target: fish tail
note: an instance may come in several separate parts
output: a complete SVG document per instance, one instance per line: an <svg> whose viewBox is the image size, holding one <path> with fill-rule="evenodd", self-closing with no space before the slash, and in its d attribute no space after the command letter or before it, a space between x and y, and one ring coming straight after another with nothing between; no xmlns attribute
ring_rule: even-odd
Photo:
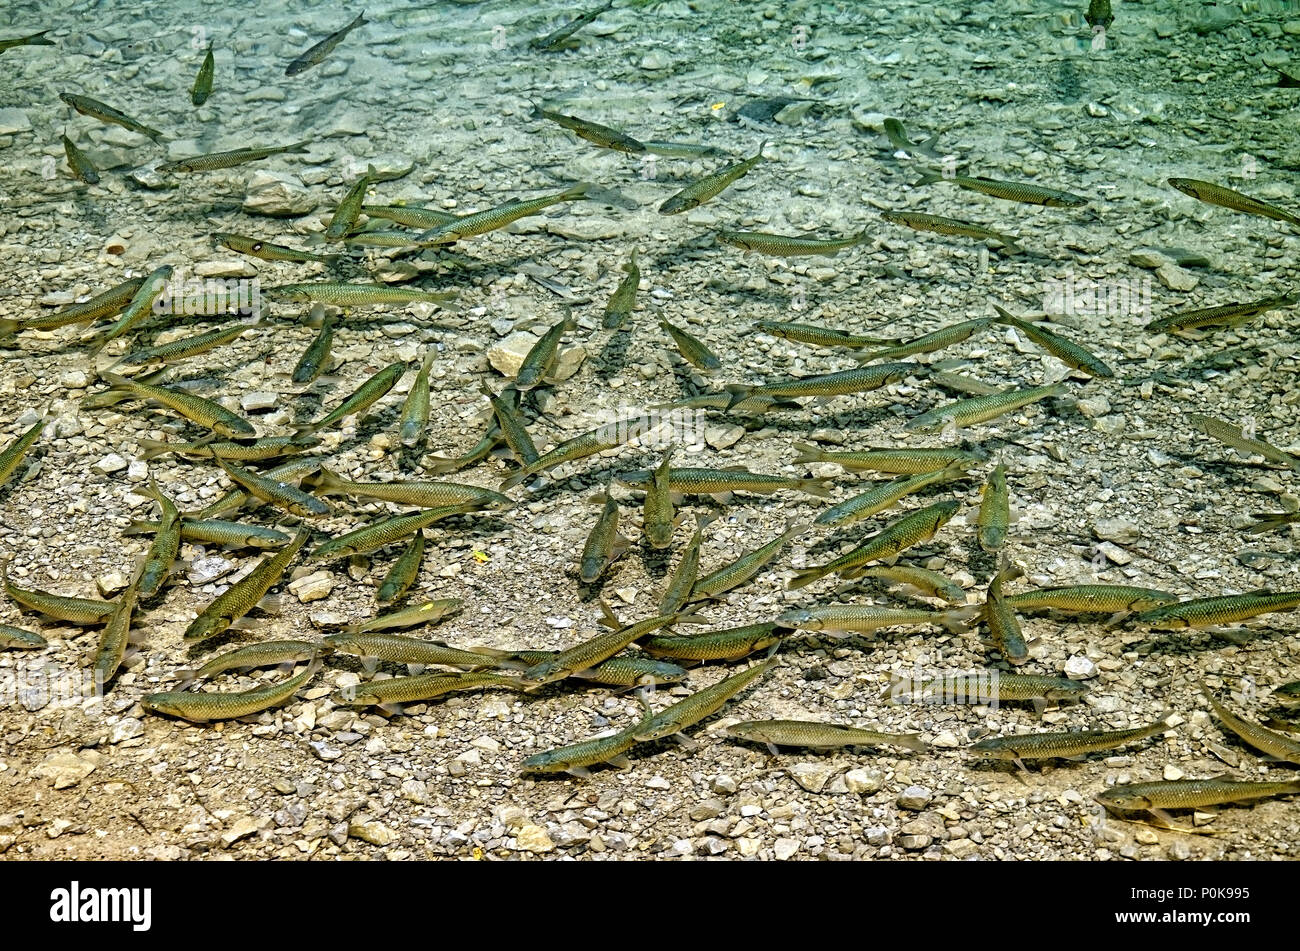
<svg viewBox="0 0 1300 951"><path fill-rule="evenodd" d="M588 191L594 187L592 183L586 182L580 182L567 189L559 196L561 200L578 200L586 198Z"/></svg>
<svg viewBox="0 0 1300 951"><path fill-rule="evenodd" d="M303 479L304 488L309 486L313 494L328 495L340 490L343 485L344 480L331 470L323 466L319 470Z"/></svg>
<svg viewBox="0 0 1300 951"><path fill-rule="evenodd" d="M929 745L921 739L920 734L913 733L896 735L893 740L894 743L907 749L917 752L925 752L929 750Z"/></svg>
<svg viewBox="0 0 1300 951"><path fill-rule="evenodd" d="M997 238L1002 242L1005 252L1012 254L1019 254L1024 253L1024 248L1017 243L1016 239L1000 233Z"/></svg>
<svg viewBox="0 0 1300 951"><path fill-rule="evenodd" d="M799 480L799 489L808 494L823 498L830 498L833 493L832 488L827 484L834 476L819 476L817 477L810 477Z"/></svg>
<svg viewBox="0 0 1300 951"><path fill-rule="evenodd" d="M807 586L827 574L824 569L820 567L797 570L795 575L787 582L787 590L796 590Z"/></svg>
<svg viewBox="0 0 1300 951"><path fill-rule="evenodd" d="M107 370L102 370L98 375L100 379L109 384L110 389L115 390L127 389L129 385L130 381L124 377Z"/></svg>
<svg viewBox="0 0 1300 951"><path fill-rule="evenodd" d="M969 630L973 623L981 617L984 611L983 605L971 605L941 612L941 622L945 628L956 633L963 632Z"/></svg>
<svg viewBox="0 0 1300 951"><path fill-rule="evenodd" d="M138 447L137 458L142 461L147 461L169 452L173 448L171 443L161 440L155 440L142 437L138 439Z"/></svg>
<svg viewBox="0 0 1300 951"><path fill-rule="evenodd" d="M915 188L934 183L943 179L943 174L932 171L926 171L921 173L921 177L917 181L913 183L911 187Z"/></svg>
<svg viewBox="0 0 1300 951"><path fill-rule="evenodd" d="M731 399L726 408L729 411L751 396L755 387L742 384L729 384L723 388L731 395Z"/></svg>
<svg viewBox="0 0 1300 951"><path fill-rule="evenodd" d="M824 451L817 447L809 443L795 441L792 447L799 453L792 462L797 465L824 461Z"/></svg>

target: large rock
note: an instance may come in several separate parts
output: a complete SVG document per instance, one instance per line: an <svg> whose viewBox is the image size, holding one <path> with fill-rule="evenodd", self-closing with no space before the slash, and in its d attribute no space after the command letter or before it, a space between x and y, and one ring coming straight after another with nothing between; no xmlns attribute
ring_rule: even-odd
<svg viewBox="0 0 1300 951"><path fill-rule="evenodd" d="M242 208L245 213L275 217L294 217L307 214L317 207L317 200L315 196L295 180L288 176L262 171L254 174L248 185Z"/></svg>

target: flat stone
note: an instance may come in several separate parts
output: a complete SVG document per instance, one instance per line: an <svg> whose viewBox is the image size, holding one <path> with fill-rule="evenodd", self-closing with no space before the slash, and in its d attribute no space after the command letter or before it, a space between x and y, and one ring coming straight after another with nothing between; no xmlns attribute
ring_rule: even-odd
<svg viewBox="0 0 1300 951"><path fill-rule="evenodd" d="M800 850L800 842L792 838L778 838L774 844L773 849L775 858L783 861L791 858Z"/></svg>
<svg viewBox="0 0 1300 951"><path fill-rule="evenodd" d="M96 765L71 752L57 752L49 755L31 771L31 775L36 778L49 779L54 789L58 790L74 787L95 770Z"/></svg>
<svg viewBox="0 0 1300 951"><path fill-rule="evenodd" d="M348 826L348 836L378 846L388 846L398 839L397 834L379 821L370 821L351 821Z"/></svg>
<svg viewBox="0 0 1300 951"><path fill-rule="evenodd" d="M813 793L820 793L832 774L836 771L836 767L820 762L807 762L803 763L797 763L789 767L790 774L797 784L806 790Z"/></svg>
<svg viewBox="0 0 1300 951"><path fill-rule="evenodd" d="M236 568L236 564L228 559L221 556L208 556L193 560L187 573L187 578L192 586L199 586L210 583L228 574Z"/></svg>
<svg viewBox="0 0 1300 951"><path fill-rule="evenodd" d="M896 801L901 808L917 811L925 808L932 800L933 794L930 789L917 785L912 785L905 788Z"/></svg>
<svg viewBox="0 0 1300 951"><path fill-rule="evenodd" d="M1195 288L1199 283L1199 277L1170 262L1161 265L1155 269L1155 277L1167 288L1179 291L1189 291Z"/></svg>
<svg viewBox="0 0 1300 951"><path fill-rule="evenodd" d="M125 458L116 453L110 453L91 465L92 471L106 475L121 471L127 468L129 464Z"/></svg>
<svg viewBox="0 0 1300 951"><path fill-rule="evenodd" d="M544 827L533 824L529 824L521 827L516 835L516 847L521 850L538 854L552 852L556 846Z"/></svg>
<svg viewBox="0 0 1300 951"><path fill-rule="evenodd" d="M586 348L581 345L574 345L560 349L550 377L557 382L567 380L576 374L588 355Z"/></svg>
<svg viewBox="0 0 1300 951"><path fill-rule="evenodd" d="M6 135L30 131L34 128L29 118L24 110L14 107L0 109L0 135Z"/></svg>
<svg viewBox="0 0 1300 951"><path fill-rule="evenodd" d="M878 769L856 768L845 773L844 779L847 790L851 793L869 795L879 791L883 786L885 778L884 773Z"/></svg>
<svg viewBox="0 0 1300 951"><path fill-rule="evenodd" d="M266 391L256 391L242 395L240 405L243 411L248 412L264 411L272 409L277 405L279 397L277 393Z"/></svg>
<svg viewBox="0 0 1300 951"><path fill-rule="evenodd" d="M1095 523L1093 531L1097 538L1115 542L1119 544L1131 544L1141 537L1140 528L1132 522L1121 518L1100 519Z"/></svg>
<svg viewBox="0 0 1300 951"><path fill-rule="evenodd" d="M334 588L337 581L331 572L321 570L294 580L288 586L289 591L295 595L302 604L328 597Z"/></svg>
<svg viewBox="0 0 1300 951"><path fill-rule="evenodd" d="M243 817L235 822L232 826L221 834L220 839L224 847L228 848L237 842L256 833L258 829L258 822L251 817Z"/></svg>
<svg viewBox="0 0 1300 951"><path fill-rule="evenodd" d="M705 433L705 441L711 447L717 450L726 449L736 444L744 435L746 431L743 426L733 424L709 427Z"/></svg>
<svg viewBox="0 0 1300 951"><path fill-rule="evenodd" d="M522 362L539 338L527 331L517 331L494 344L487 350L487 357L491 366L506 377L513 378L517 375Z"/></svg>
<svg viewBox="0 0 1300 951"><path fill-rule="evenodd" d="M1084 680L1098 676L1098 669L1096 664L1085 656L1077 655L1068 659L1063 668L1065 675L1072 680Z"/></svg>
<svg viewBox="0 0 1300 951"><path fill-rule="evenodd" d="M274 217L295 217L305 215L317 207L318 201L316 196L296 181L287 176L259 170L249 181L242 206L244 213Z"/></svg>

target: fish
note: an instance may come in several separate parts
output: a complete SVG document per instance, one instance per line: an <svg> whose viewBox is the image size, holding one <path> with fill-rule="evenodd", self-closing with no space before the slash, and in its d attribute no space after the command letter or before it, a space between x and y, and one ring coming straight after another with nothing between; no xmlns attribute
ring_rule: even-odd
<svg viewBox="0 0 1300 951"><path fill-rule="evenodd" d="M644 496L643 507L643 533L652 548L660 550L671 546L676 526L674 508L670 483L670 470L671 452L667 452L659 466L654 470Z"/></svg>
<svg viewBox="0 0 1300 951"><path fill-rule="evenodd" d="M217 545L230 548L250 548L269 549L278 548L290 542L290 536L277 530L263 526L220 520L190 519L182 518L180 525L180 536L182 540L207 545ZM123 534L156 533L162 526L161 521L133 520Z"/></svg>
<svg viewBox="0 0 1300 951"><path fill-rule="evenodd" d="M1217 700L1207 688L1203 688L1202 692L1218 717L1228 728L1251 746L1276 759L1300 766L1300 743L1281 733L1266 728L1238 716Z"/></svg>
<svg viewBox="0 0 1300 951"><path fill-rule="evenodd" d="M1293 610L1300 605L1300 591L1276 592L1260 589L1241 594L1200 598L1165 604L1134 615L1134 622L1159 630L1175 630L1189 628L1206 628L1246 620L1263 614Z"/></svg>
<svg viewBox="0 0 1300 951"><path fill-rule="evenodd" d="M573 674L572 678L613 686L631 687L680 682L687 676L686 669L668 662L631 654L619 654L595 666ZM560 652L528 650L513 652L481 648L475 649L494 656L498 667L509 669L522 669L552 660Z"/></svg>
<svg viewBox="0 0 1300 951"><path fill-rule="evenodd" d="M1171 712L1165 714L1150 725L1122 730L1096 730L1023 734L990 738L979 741L969 749L977 757L1019 761L1027 759L1083 757L1088 754L1117 748L1171 730L1167 722Z"/></svg>
<svg viewBox="0 0 1300 951"><path fill-rule="evenodd" d="M604 424L570 439L544 453L532 463L525 465L502 483L503 490L520 484L533 475L551 468L620 446L639 437L648 430L646 416L640 416Z"/></svg>
<svg viewBox="0 0 1300 951"><path fill-rule="evenodd" d="M351 31L367 22L362 11L355 19L345 26L331 34L311 47L292 61L285 69L285 76L291 76L296 75L323 61L347 36Z"/></svg>
<svg viewBox="0 0 1300 951"><path fill-rule="evenodd" d="M19 330L42 330L55 329L69 324L88 322L118 314L129 304L147 280L145 275L125 281L84 302L69 305L50 315L25 321L19 326Z"/></svg>
<svg viewBox="0 0 1300 951"><path fill-rule="evenodd" d="M661 319L659 325L671 338L683 358L692 365L707 372L711 372L721 368L722 364L720 358L699 339L683 329L674 325L665 319Z"/></svg>
<svg viewBox="0 0 1300 951"><path fill-rule="evenodd" d="M415 236L412 232L405 230L365 230L353 233L342 239L347 246L358 247L407 248L414 248Z"/></svg>
<svg viewBox="0 0 1300 951"><path fill-rule="evenodd" d="M899 119L890 117L883 120L882 127L887 139L896 150L901 150L916 155L923 155L933 158L942 158L933 148L938 139L937 133L919 145L913 143L908 139L903 125Z"/></svg>
<svg viewBox="0 0 1300 951"><path fill-rule="evenodd" d="M1300 780L1272 782L1233 781L1223 777L1119 784L1103 791L1093 798L1107 808L1122 811L1152 811L1172 809L1197 809L1229 803L1288 795L1300 794Z"/></svg>
<svg viewBox="0 0 1300 951"><path fill-rule="evenodd" d="M796 477L776 476L753 472L740 467L723 469L679 467L669 469L669 490L680 495L708 495L719 497L734 492L769 494L783 490L797 491L820 497L829 497L830 491L826 484L830 477ZM651 470L634 470L617 474L615 480L632 489L648 489L654 479Z"/></svg>
<svg viewBox="0 0 1300 951"><path fill-rule="evenodd" d="M258 668L310 661L322 652L322 645L300 640L275 640L247 645L224 653L210 660L197 669L176 671L176 676L187 684L201 680L209 680L222 673L232 670L249 670Z"/></svg>
<svg viewBox="0 0 1300 951"><path fill-rule="evenodd" d="M1019 613L1049 610L1064 613L1100 613L1111 614L1135 611L1141 612L1178 601L1177 595L1156 589L1119 585L1096 584L1048 587L1035 589L1006 596L1005 601Z"/></svg>
<svg viewBox="0 0 1300 951"><path fill-rule="evenodd" d="M1099 26L1106 30L1114 20L1110 0L1090 0L1088 8L1084 16L1085 22L1090 26Z"/></svg>
<svg viewBox="0 0 1300 951"><path fill-rule="evenodd" d="M241 324L231 327L223 328L125 354L113 365L141 366L156 362L166 363L179 361L208 352L220 346L232 342L253 328L255 325Z"/></svg>
<svg viewBox="0 0 1300 951"><path fill-rule="evenodd" d="M921 433L935 433L950 427L966 427L989 421L1021 408L1051 397L1058 396L1066 391L1066 386L1060 383L1050 385L1019 389L1010 389L986 396L980 396L961 400L941 406L915 417L906 424L907 429Z"/></svg>
<svg viewBox="0 0 1300 951"><path fill-rule="evenodd" d="M363 634L377 631L426 625L436 623L463 611L464 602L457 598L441 598L426 601L363 621L344 628L343 634Z"/></svg>
<svg viewBox="0 0 1300 951"><path fill-rule="evenodd" d="M834 636L846 632L869 632L888 627L910 627L934 625L956 628L971 618L978 609L969 609L935 611L927 609L887 607L873 604L843 603L792 609L783 613L774 621L777 625L797 630L811 630Z"/></svg>
<svg viewBox="0 0 1300 951"><path fill-rule="evenodd" d="M251 423L213 401L181 390L137 382L107 371L101 371L99 377L110 386L108 390L129 393L134 398L153 401L173 410L190 421L219 435L234 439L257 436Z"/></svg>
<svg viewBox="0 0 1300 951"><path fill-rule="evenodd" d="M1294 306L1300 299L1298 295L1286 295L1267 298L1251 302L1220 305L1172 314L1149 322L1144 329L1152 333L1180 333L1212 327L1221 329L1238 325L1269 311Z"/></svg>
<svg viewBox="0 0 1300 951"><path fill-rule="evenodd" d="M51 31L49 29L25 36L0 40L0 54L9 49L25 46L52 46L57 45L44 35Z"/></svg>
<svg viewBox="0 0 1300 951"><path fill-rule="evenodd" d="M683 552L660 600L659 614L670 614L678 611L687 604L698 577L703 531L709 520L697 516L695 531Z"/></svg>
<svg viewBox="0 0 1300 951"><path fill-rule="evenodd" d="M310 529L303 526L288 544L274 554L263 557L247 575L232 584L203 609L186 628L182 638L188 642L210 639L224 632L256 606L273 586L280 580L288 566L310 538Z"/></svg>
<svg viewBox="0 0 1300 951"><path fill-rule="evenodd" d="M854 496L827 509L814 520L814 524L841 527L851 524L885 510L903 498L933 485L965 477L967 469L963 463L957 463L945 469L912 475L905 475L877 484L874 488Z"/></svg>
<svg viewBox="0 0 1300 951"><path fill-rule="evenodd" d="M204 172L228 168L264 159L279 154L307 152L311 141L305 140L295 143L282 146L256 147L247 147L226 151L197 155L157 165L156 170L163 174Z"/></svg>
<svg viewBox="0 0 1300 951"><path fill-rule="evenodd" d="M392 221L397 224L412 228L429 229L453 220L458 217L455 213L414 205L371 205L363 204L360 211L368 217Z"/></svg>
<svg viewBox="0 0 1300 951"><path fill-rule="evenodd" d="M962 342L991 325L993 318L976 318L947 326L910 341L903 342L889 348L861 355L856 358L863 362L873 362L877 360L895 360L902 357L931 352Z"/></svg>
<svg viewBox="0 0 1300 951"><path fill-rule="evenodd" d="M232 251L269 261L284 261L296 263L319 263L330 265L336 264L340 256L335 254L323 255L301 250L255 238L229 233L213 233L212 238L222 246Z"/></svg>
<svg viewBox="0 0 1300 951"><path fill-rule="evenodd" d="M135 594L142 600L148 600L158 594L170 575L178 554L181 540L181 516L174 502L160 490L151 476L148 486L148 494L157 501L160 507L160 523L150 547L147 552L139 575L134 585Z"/></svg>
<svg viewBox="0 0 1300 951"><path fill-rule="evenodd" d="M118 125L130 131L147 136L157 142L164 133L145 125L104 103L89 97L65 92L59 94L59 98L77 112L103 122Z"/></svg>
<svg viewBox="0 0 1300 951"><path fill-rule="evenodd" d="M233 481L254 497L302 518L313 518L329 514L331 510L329 505L287 482L237 466L223 458L217 458L217 463Z"/></svg>
<svg viewBox="0 0 1300 951"><path fill-rule="evenodd" d="M529 350L521 363L514 381L515 389L522 392L532 389L543 382L550 374L557 360L560 341L565 333L577 328L576 320L570 315L554 325L541 335Z"/></svg>
<svg viewBox="0 0 1300 951"><path fill-rule="evenodd" d="M428 508L412 513L389 517L361 527L321 544L306 556L307 562L322 562L366 554L402 540L411 534L449 517L480 511L475 505L453 505Z"/></svg>
<svg viewBox="0 0 1300 951"><path fill-rule="evenodd" d="M805 533L810 525L790 519L780 535L757 549L741 556L732 562L698 579L690 592L689 600L718 599L723 594L749 581L776 557L789 541Z"/></svg>
<svg viewBox="0 0 1300 951"><path fill-rule="evenodd" d="M137 440L138 447L137 458L146 461L167 453L198 459L206 458L211 459L223 458L238 461L259 461L297 454L320 445L320 437L299 435L263 437L250 440L216 440L206 439L189 442L171 442L141 438Z"/></svg>
<svg viewBox="0 0 1300 951"><path fill-rule="evenodd" d="M366 193L371 186L382 178L373 165L368 165L366 173L362 175L350 186L337 206L323 235L324 240L328 242L339 242L356 228Z"/></svg>
<svg viewBox="0 0 1300 951"><path fill-rule="evenodd" d="M992 470L982 490L981 501L976 520L977 538L981 548L987 552L999 552L1005 544L1010 522L1010 508L1005 465L1001 463Z"/></svg>
<svg viewBox="0 0 1300 951"><path fill-rule="evenodd" d="M0 624L0 650L16 649L23 650L39 649L48 646L48 642L41 635L8 625Z"/></svg>
<svg viewBox="0 0 1300 951"><path fill-rule="evenodd" d="M736 402L735 394L726 392L719 393L705 393L669 403L653 405L651 409L714 409L739 416L755 416L773 410L795 412L803 410L803 405L793 400L783 400L764 394L755 394Z"/></svg>
<svg viewBox="0 0 1300 951"><path fill-rule="evenodd" d="M319 670L320 660L312 660L302 672L279 683L232 693L176 691L150 694L140 699L141 706L148 712L171 716L197 723L239 718L263 711L290 701L312 678Z"/></svg>
<svg viewBox="0 0 1300 951"><path fill-rule="evenodd" d="M455 300L458 295L454 292L440 292L370 283L307 282L261 288L261 292L275 299L323 303L344 307L394 304L399 305L424 302L445 305Z"/></svg>
<svg viewBox="0 0 1300 951"><path fill-rule="evenodd" d="M385 707L434 699L452 692L492 687L518 690L523 689L518 677L486 671L456 673L444 672L374 680L360 686L336 692L331 699L340 706L359 706L374 705Z"/></svg>
<svg viewBox="0 0 1300 951"><path fill-rule="evenodd" d="M772 256L787 257L814 255L834 256L841 251L866 243L870 238L869 232L865 230L855 235L836 239L824 239L759 232L724 231L715 232L715 236L719 242L745 251Z"/></svg>
<svg viewBox="0 0 1300 951"><path fill-rule="evenodd" d="M134 580L118 598L102 632L92 664L92 670L97 690L103 691L116 675L124 659L130 638L131 623L138 600L138 589Z"/></svg>
<svg viewBox="0 0 1300 951"><path fill-rule="evenodd" d="M294 425L295 431L300 434L315 432L339 422L349 416L361 413L384 397L400 380L409 367L405 361L398 361L379 370L325 416L313 422Z"/></svg>
<svg viewBox="0 0 1300 951"><path fill-rule="evenodd" d="M1043 327L1014 316L996 304L991 304L998 314L997 322L1013 327L1073 369L1093 377L1111 378L1115 373L1107 364L1079 345Z"/></svg>
<svg viewBox="0 0 1300 951"><path fill-rule="evenodd" d="M682 619L681 614L648 618L598 634L525 669L522 673L523 680L530 690L568 677L598 665L648 633L673 625Z"/></svg>
<svg viewBox="0 0 1300 951"><path fill-rule="evenodd" d="M792 444L798 453L792 464L798 465L816 462L827 462L839 465L846 469L858 471L875 471L900 475L931 473L957 465L968 467L984 460L985 456L981 451L958 448L871 448L859 451L841 452L824 450L808 443L796 442Z"/></svg>
<svg viewBox="0 0 1300 951"><path fill-rule="evenodd" d="M639 643L643 651L654 656L686 661L736 660L770 648L789 635L791 629L772 622L760 623L688 635L652 635Z"/></svg>
<svg viewBox="0 0 1300 951"><path fill-rule="evenodd" d="M743 177L756 166L764 161L763 152L768 143L764 139L755 155L710 174L686 187L667 199L659 206L658 211L661 215L674 215L693 209L715 197L736 181Z"/></svg>
<svg viewBox="0 0 1300 951"><path fill-rule="evenodd" d="M423 530L419 530L413 536L411 542L386 573L377 591L376 598L377 603L389 603L400 599L412 585L418 576L426 545L426 537Z"/></svg>
<svg viewBox="0 0 1300 951"><path fill-rule="evenodd" d="M362 657L371 657L394 663L421 664L462 667L472 669L494 666L494 658L485 654L454 648L442 643L428 641L413 637L382 632L335 633L324 638L323 643L336 652Z"/></svg>
<svg viewBox="0 0 1300 951"><path fill-rule="evenodd" d="M931 368L928 379L937 385L949 391L968 395L979 396L991 395L1000 392L999 387L965 375L944 370L936 370Z"/></svg>
<svg viewBox="0 0 1300 951"><path fill-rule="evenodd" d="M1242 530L1249 534L1260 534L1286 528L1300 521L1300 512L1280 512L1278 513L1252 513L1252 517L1257 520L1245 526Z"/></svg>
<svg viewBox="0 0 1300 951"><path fill-rule="evenodd" d="M1231 189L1205 181L1186 178L1169 178L1168 185L1202 202L1245 213L1285 222L1294 226L1300 226L1300 216L1273 205L1253 198Z"/></svg>
<svg viewBox="0 0 1300 951"><path fill-rule="evenodd" d="M594 584L611 564L631 547L629 541L618 532L618 504L607 491L597 498L603 502L602 511L587 537L579 559L579 577L584 584Z"/></svg>
<svg viewBox="0 0 1300 951"><path fill-rule="evenodd" d="M487 510L504 510L513 507L514 501L499 492L473 485L449 482L396 480L385 482L358 482L346 480L327 468L322 467L309 481L312 492L320 496L343 495L355 498L366 498L425 508L444 506L466 506Z"/></svg>
<svg viewBox="0 0 1300 951"><path fill-rule="evenodd" d="M950 218L918 212L901 212L887 211L881 213L881 218L887 222L908 227L914 230L923 231L944 235L968 237L983 240L995 240L1001 243L1006 253L1017 254L1024 251L1013 237L979 225Z"/></svg>
<svg viewBox="0 0 1300 951"><path fill-rule="evenodd" d="M1031 659L1014 606L1007 603L1002 590L1003 584L1021 575L1020 569L1007 566L1004 554L1000 568L990 581L982 613L983 619L988 629L991 640L1006 662L1014 666L1020 666Z"/></svg>
<svg viewBox="0 0 1300 951"><path fill-rule="evenodd" d="M284 482L299 481L320 469L320 460L313 457L291 459L262 473L266 478ZM193 515L194 518L204 519L213 518L237 510L253 497L241 487L232 490Z"/></svg>
<svg viewBox="0 0 1300 951"><path fill-rule="evenodd" d="M576 184L558 193L528 200L512 200L490 209L461 216L420 233L415 242L424 247L449 244L500 229L518 219L535 215L552 206L564 202L584 200L591 185L585 182Z"/></svg>
<svg viewBox="0 0 1300 951"><path fill-rule="evenodd" d="M928 597L939 598L951 604L965 604L966 594L963 588L950 578L938 572L912 565L897 563L893 565L868 567L855 571L855 579L870 578L879 579L890 585L900 585L914 589Z"/></svg>
<svg viewBox="0 0 1300 951"><path fill-rule="evenodd" d="M892 344L896 341L869 336L854 335L847 331L800 323L765 320L755 322L755 327L758 331L797 342L826 347L845 347L853 349Z"/></svg>
<svg viewBox="0 0 1300 951"><path fill-rule="evenodd" d="M912 187L918 187L941 181L949 182L967 190L979 192L999 199L1048 207L1080 207L1088 204L1089 198L1053 188L1024 183L1000 181L981 176L948 176L938 172L924 172L921 177Z"/></svg>
<svg viewBox="0 0 1300 951"><path fill-rule="evenodd" d="M996 669L989 669L971 674L946 675L918 681L895 675L882 697L894 701L905 694L926 702L985 704L993 702L1048 701L1081 701L1091 690L1087 684L1065 678L1009 673Z"/></svg>
<svg viewBox="0 0 1300 951"><path fill-rule="evenodd" d="M954 516L961 506L957 500L944 500L906 514L887 525L880 531L849 552L823 565L798 570L786 586L790 590L799 589L829 574L838 573L850 578L855 576L854 571L875 561L894 556L915 545L929 540Z"/></svg>
<svg viewBox="0 0 1300 951"><path fill-rule="evenodd" d="M522 465L528 465L536 461L540 455L529 432L525 421L515 405L506 399L506 390L499 398L484 382L480 389L489 399L497 426L511 452ZM516 389L514 399L520 399Z"/></svg>
<svg viewBox="0 0 1300 951"><path fill-rule="evenodd" d="M780 398L816 397L823 402L834 396L868 392L905 380L908 376L924 372L924 367L916 363L900 362L877 364L754 386L744 385L727 385L726 390L733 395L733 405L755 395L765 395Z"/></svg>
<svg viewBox="0 0 1300 951"><path fill-rule="evenodd" d="M743 740L773 746L787 746L814 749L831 749L858 746L894 745L917 752L925 752L930 748L917 733L897 734L869 730L817 721L783 720L742 721L727 727L727 733Z"/></svg>
<svg viewBox="0 0 1300 951"><path fill-rule="evenodd" d="M580 15L553 31L542 37L533 38L528 45L530 49L546 52L558 50L563 46L567 40L585 26L593 22L601 15L613 9L613 0L607 0L604 4Z"/></svg>
<svg viewBox="0 0 1300 951"><path fill-rule="evenodd" d="M635 248L623 268L625 275L620 281L605 308L603 322L603 327L608 330L621 328L635 308L635 301L641 277L641 273L637 263L637 252Z"/></svg>
<svg viewBox="0 0 1300 951"><path fill-rule="evenodd" d="M775 658L769 658L675 703L638 724L631 731L637 742L648 742L679 733L716 712L730 699L766 673L775 662Z"/></svg>
<svg viewBox="0 0 1300 951"><path fill-rule="evenodd" d="M98 340L98 348L125 333L153 313L155 304L167 291L167 286L174 274L174 266L164 265L151 272L118 318Z"/></svg>
<svg viewBox="0 0 1300 951"><path fill-rule="evenodd" d="M638 723L626 729L532 755L523 761L521 772L544 774L567 772L584 778L590 775L585 767L607 762L622 768L626 767L628 761L621 755L636 745L635 731L638 727L644 725L650 717L648 713Z"/></svg>
<svg viewBox="0 0 1300 951"><path fill-rule="evenodd" d="M411 388L404 402L401 413L399 427L399 439L403 446L411 447L417 444L428 424L430 412L430 396L429 377L432 364L436 351L430 347L426 352Z"/></svg>
<svg viewBox="0 0 1300 951"><path fill-rule="evenodd" d="M713 146L699 144L653 140L642 140L646 151L666 157L689 158L716 157L724 154L722 150Z"/></svg>
<svg viewBox="0 0 1300 951"><path fill-rule="evenodd" d="M291 377L292 382L299 384L311 383L319 376L329 361L334 332L334 318L326 314L322 319L318 333L296 364Z"/></svg>
<svg viewBox="0 0 1300 951"><path fill-rule="evenodd" d="M68 165L76 178L89 185L98 184L101 179L98 171L90 160L75 144L67 135L61 136Z"/></svg>
<svg viewBox="0 0 1300 951"><path fill-rule="evenodd" d="M191 101L195 107L202 106L208 99L212 92L214 73L213 41L209 40L203 61L197 74L190 93Z"/></svg>
<svg viewBox="0 0 1300 951"><path fill-rule="evenodd" d="M0 579L6 595L14 602L22 607L61 621L86 626L104 623L113 613L117 606L115 602L75 597L55 594L36 589L21 588L13 584L8 575L8 557L0 561Z"/></svg>
<svg viewBox="0 0 1300 951"><path fill-rule="evenodd" d="M640 154L646 151L644 144L632 137L616 129L574 116L544 109L533 101L531 118L551 121L571 131L579 137L599 147L629 154Z"/></svg>
<svg viewBox="0 0 1300 951"><path fill-rule="evenodd" d="M21 434L0 453L0 486L6 485L24 461L31 449L39 439L42 431L49 421L43 417Z"/></svg>
<svg viewBox="0 0 1300 951"><path fill-rule="evenodd" d="M1276 448L1264 440L1246 436L1240 427L1224 421L1198 413L1188 414L1189 421L1197 428L1214 438L1247 456L1258 454L1270 461L1280 463L1300 473L1300 457Z"/></svg>

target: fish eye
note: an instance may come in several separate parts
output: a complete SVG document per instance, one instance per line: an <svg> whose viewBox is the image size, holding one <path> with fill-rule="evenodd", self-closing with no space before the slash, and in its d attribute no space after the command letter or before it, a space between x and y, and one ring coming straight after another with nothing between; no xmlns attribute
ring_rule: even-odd
<svg viewBox="0 0 1300 951"><path fill-rule="evenodd" d="M252 250L256 252L262 250L263 246L263 242L255 242L251 247Z"/></svg>

